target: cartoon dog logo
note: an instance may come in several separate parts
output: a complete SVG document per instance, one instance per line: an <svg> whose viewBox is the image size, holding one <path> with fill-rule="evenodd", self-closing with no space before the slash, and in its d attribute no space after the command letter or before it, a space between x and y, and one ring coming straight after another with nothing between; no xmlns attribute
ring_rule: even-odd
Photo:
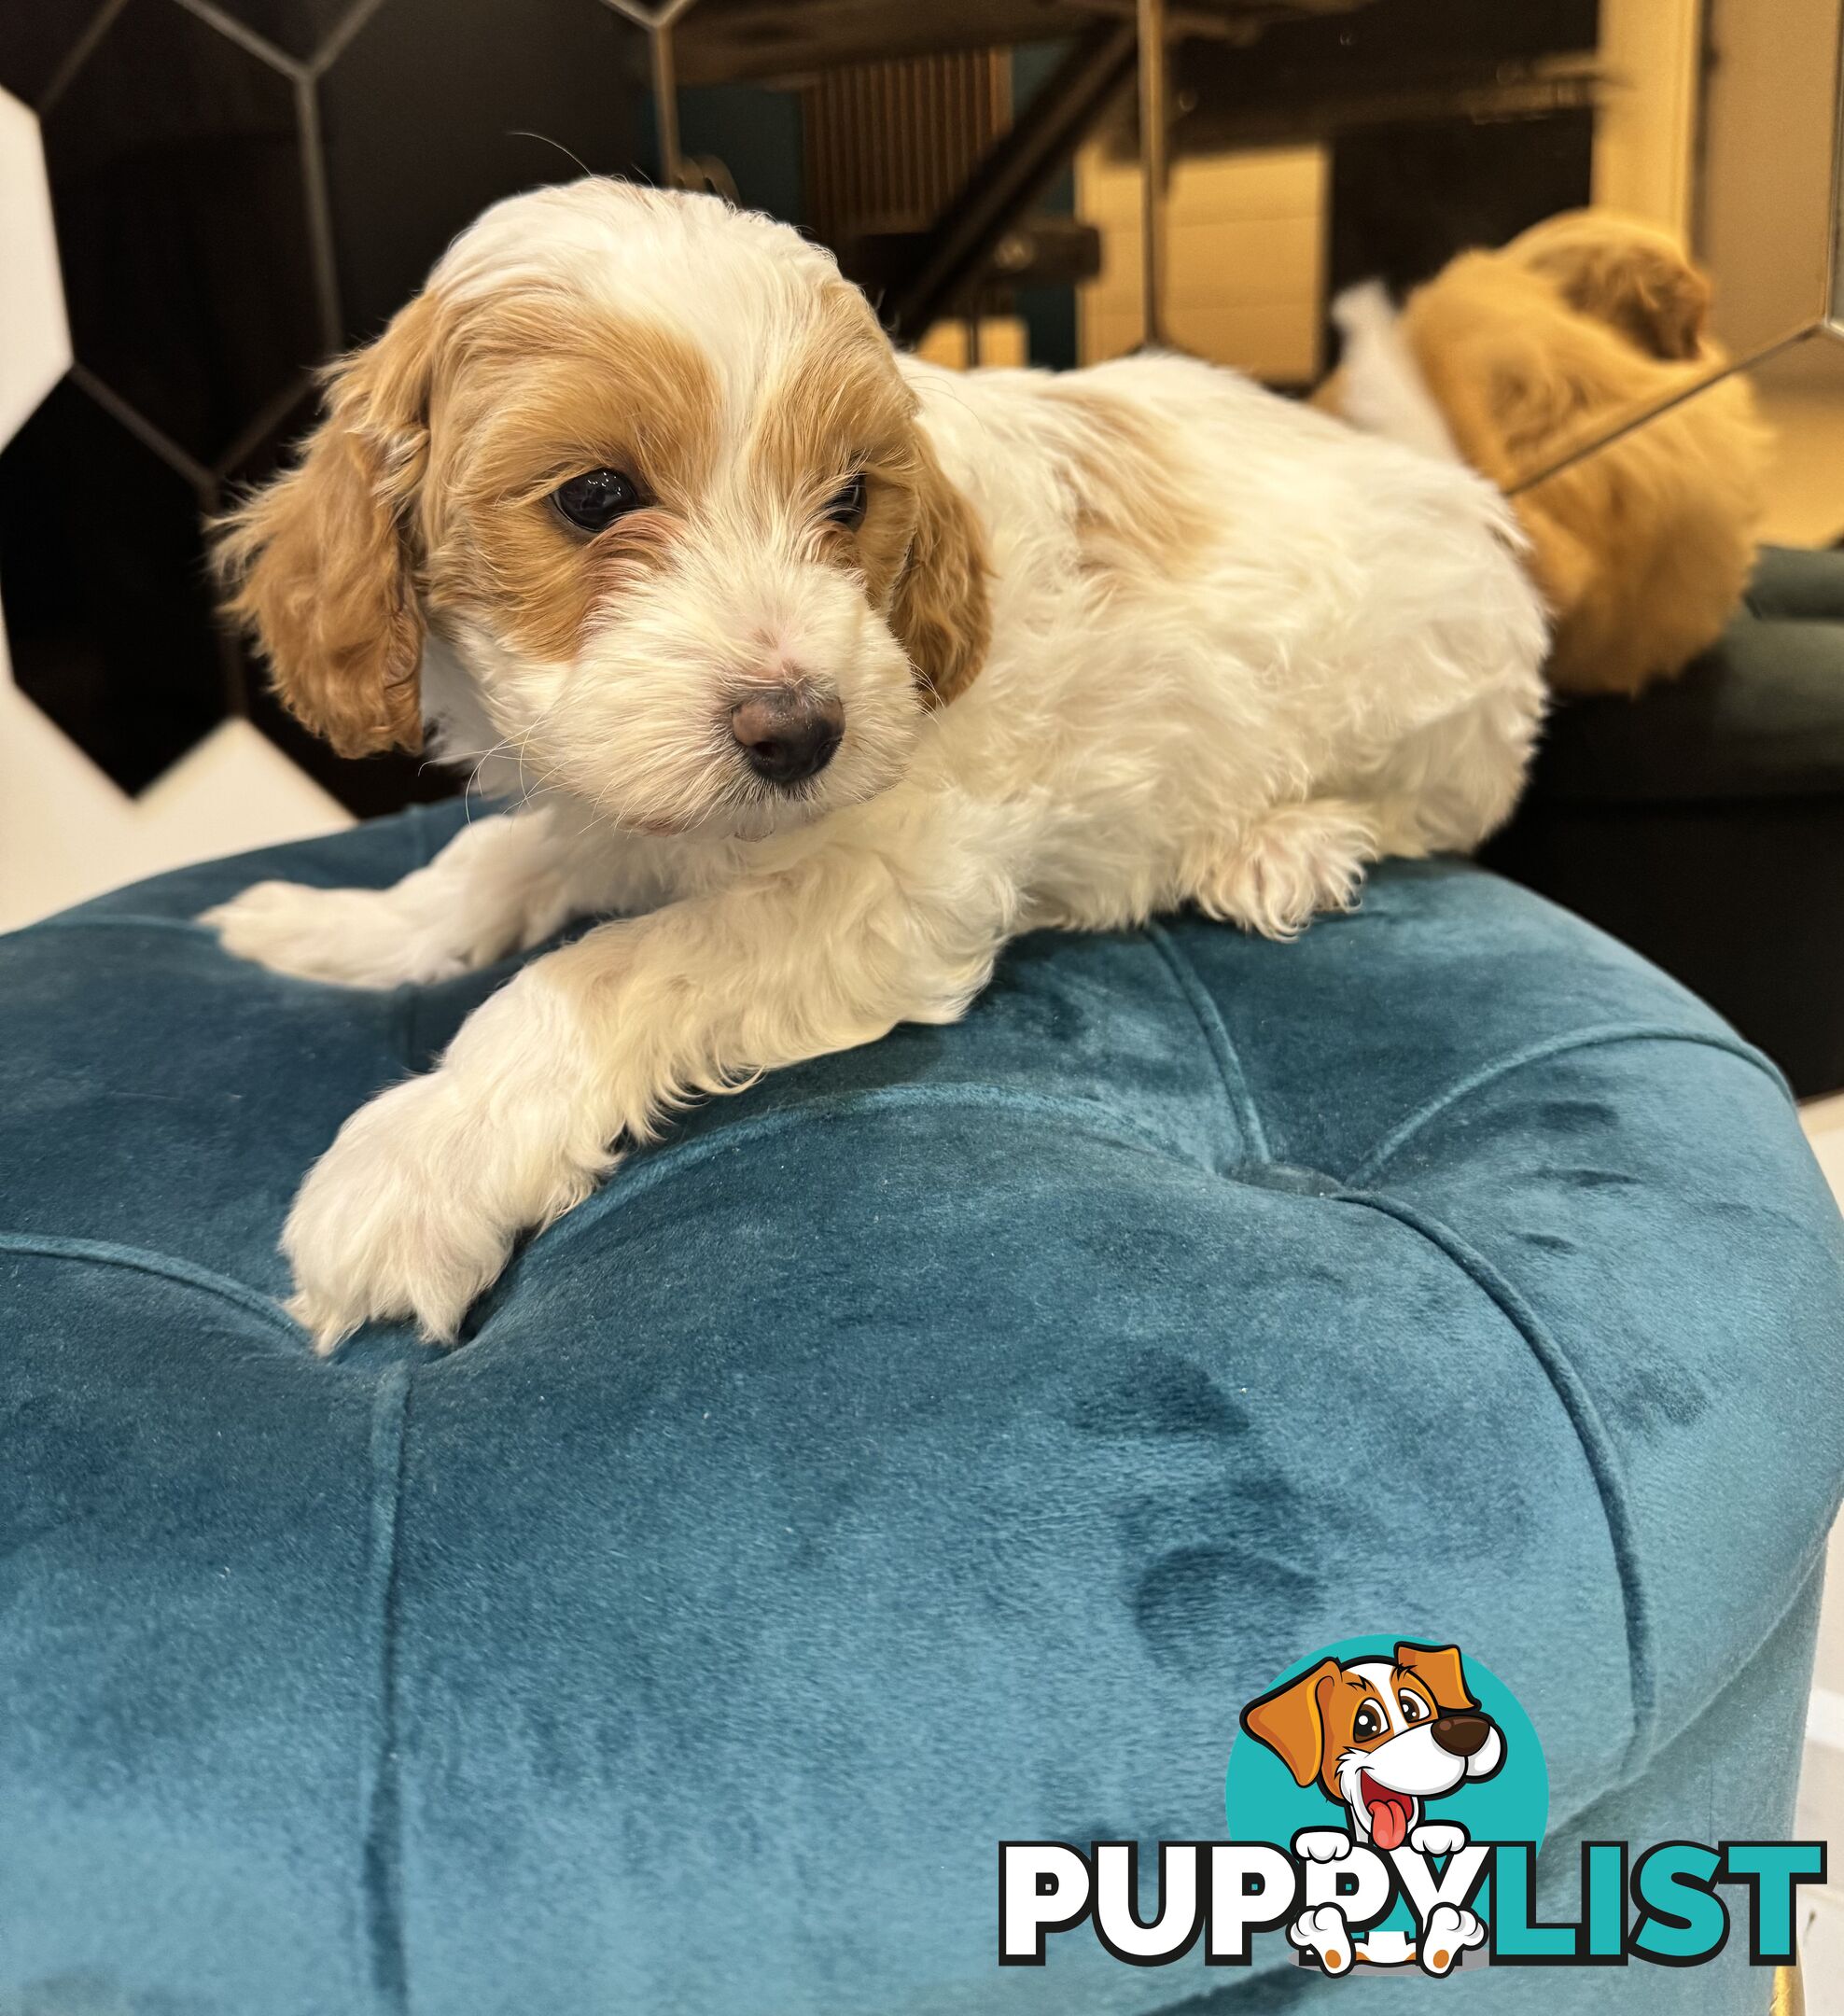
<svg viewBox="0 0 1844 2016"><path fill-rule="evenodd" d="M1398 1643L1392 1659L1325 1659L1249 1704L1240 1718L1243 1729L1281 1758L1301 1788L1316 1785L1328 1799L1345 1809L1345 1828L1306 1829L1294 1837L1294 1852L1309 1861L1336 1862L1357 1842L1390 1855L1404 1847L1426 1856L1450 1856L1467 1844L1464 1827L1426 1818L1426 1804L1495 1774L1505 1761L1502 1731L1479 1707L1466 1683L1462 1656L1457 1647ZM1442 1904L1423 1928L1418 1951L1373 1939L1368 1952L1352 1939L1335 1903L1304 1911L1289 1929L1294 1945L1313 1950L1329 1973L1344 1972L1355 1958L1393 1965L1418 1958L1427 1971L1445 1974L1464 1949L1482 1942L1485 1929L1471 1911Z"/></svg>

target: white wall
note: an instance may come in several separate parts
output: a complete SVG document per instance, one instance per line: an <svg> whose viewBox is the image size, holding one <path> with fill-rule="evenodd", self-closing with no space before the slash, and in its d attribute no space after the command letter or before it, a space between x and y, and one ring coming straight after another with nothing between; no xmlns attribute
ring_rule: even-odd
<svg viewBox="0 0 1844 2016"><path fill-rule="evenodd" d="M1719 337L1739 352L1765 343L1812 319L1821 310L1829 235L1829 179L1840 18L1839 0L1708 0L1716 60L1709 77L1698 247L1716 282L1714 325ZM1844 534L1844 345L1817 339L1777 359L1755 374L1756 390L1776 441L1767 535L1796 543L1829 544Z"/></svg>
<svg viewBox="0 0 1844 2016"><path fill-rule="evenodd" d="M1699 77L1702 54L1702 0L1601 0L1600 57L1607 83L1595 124L1592 195L1596 203L1651 220L1686 237L1693 225Z"/></svg>
<svg viewBox="0 0 1844 2016"><path fill-rule="evenodd" d="M0 639L0 931L129 880L221 853L332 831L351 822L348 814L246 722L228 721L137 798L127 796L18 691ZM0 442L9 438L67 368L70 354L36 121L27 107L0 91Z"/></svg>
<svg viewBox="0 0 1844 2016"><path fill-rule="evenodd" d="M1201 356L1270 380L1306 382L1318 374L1320 327L1327 158L1320 147L1300 146L1181 159L1173 167L1167 203L1167 323L1177 343ZM1101 274L1079 290L1082 362L1088 363L1125 354L1141 341L1139 176L1136 162L1111 159L1102 144L1093 142L1077 156L1077 214L1101 231Z"/></svg>

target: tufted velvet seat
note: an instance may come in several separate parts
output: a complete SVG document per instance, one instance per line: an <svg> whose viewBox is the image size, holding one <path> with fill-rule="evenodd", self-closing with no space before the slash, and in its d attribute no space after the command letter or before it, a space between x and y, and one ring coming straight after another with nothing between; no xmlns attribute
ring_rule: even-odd
<svg viewBox="0 0 1844 2016"><path fill-rule="evenodd" d="M1458 1641L1522 1697L1550 1760L1552 1902L1572 1916L1577 1840L1768 1837L1788 1830L1822 1548L1844 1472L1844 1250L1837 1217L1775 1072L1692 998L1605 937L1488 875L1446 862L1386 869L1357 913L1280 946L1187 919L1117 937L1024 941L963 1027L911 1029L704 1107L521 1255L450 1355L378 1329L322 1363L278 1308L277 1229L300 1172L370 1090L428 1061L499 974L384 996L315 987L232 963L190 916L259 875L378 884L426 860L459 815L451 807L128 889L0 943L0 2010L37 2016L872 2016L1315 2010L1369 1992L1296 1969L1282 1944L1250 1972L1130 1968L1072 1937L1041 1973L996 1967L995 1857L1001 1838L1215 1838L1237 1709L1297 1656L1361 1631ZM1451 2011L1610 2009L1603 1974L1497 1970L1404 1994ZM1733 1951L1715 1967L1616 1976L1621 2010L1764 2011L1769 1984Z"/></svg>

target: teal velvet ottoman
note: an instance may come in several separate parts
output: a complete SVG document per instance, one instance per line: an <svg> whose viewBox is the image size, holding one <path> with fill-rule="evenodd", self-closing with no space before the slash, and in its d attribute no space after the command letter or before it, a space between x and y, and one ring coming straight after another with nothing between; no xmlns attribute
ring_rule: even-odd
<svg viewBox="0 0 1844 2016"><path fill-rule="evenodd" d="M1270 1938L1250 1969L1122 1966L1090 1936L1055 1941L1044 1969L997 1966L996 1861L1000 1840L1217 1839L1237 1711L1297 1658L1360 1631L1460 1644L1512 1687L1542 1733L1552 1783L1544 1901L1572 1913L1580 1841L1770 1838L1789 1830L1823 1545L1844 1474L1844 1254L1837 1220L1775 1072L1690 996L1591 929L1474 868L1437 862L1379 872L1361 909L1283 946L1184 918L1125 936L1024 940L961 1028L913 1029L704 1106L521 1255L448 1355L379 1329L322 1362L281 1311L276 1232L300 1175L367 1094L430 1059L498 973L390 995L321 988L233 963L191 917L258 876L382 884L427 858L462 814L452 806L125 889L0 943L0 2010L10 2016L1107 2016L1330 2009L1358 1996L1403 2009L1765 2011L1770 1984L1739 1947L1698 1969L1480 1969L1399 1988L1326 1980Z"/></svg>

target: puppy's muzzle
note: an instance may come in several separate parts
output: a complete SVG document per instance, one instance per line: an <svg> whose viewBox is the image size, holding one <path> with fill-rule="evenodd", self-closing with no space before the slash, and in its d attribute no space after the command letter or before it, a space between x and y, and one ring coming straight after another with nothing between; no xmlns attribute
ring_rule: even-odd
<svg viewBox="0 0 1844 2016"><path fill-rule="evenodd" d="M1491 1733L1492 1724L1486 1715L1472 1714L1460 1714L1437 1717L1431 1728L1433 1740L1441 1749L1456 1757L1471 1757L1482 1748Z"/></svg>
<svg viewBox="0 0 1844 2016"><path fill-rule="evenodd" d="M819 774L832 759L844 735L844 710L839 699L790 685L778 685L753 693L734 706L730 718L731 730L753 773L777 787L793 784Z"/></svg>

